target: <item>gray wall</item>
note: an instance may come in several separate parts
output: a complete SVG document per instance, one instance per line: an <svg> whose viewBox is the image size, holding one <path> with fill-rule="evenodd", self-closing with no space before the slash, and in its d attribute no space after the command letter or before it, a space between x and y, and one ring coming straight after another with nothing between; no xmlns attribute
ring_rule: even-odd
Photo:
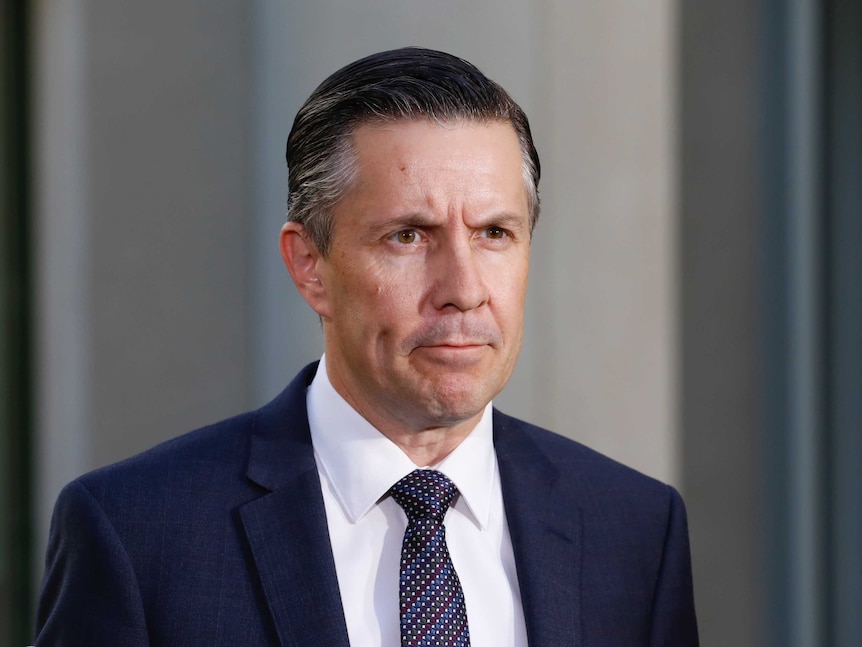
<svg viewBox="0 0 862 647"><path fill-rule="evenodd" d="M239 3L175 3L170 21L147 5L131 2L61 2L36 3L35 185L37 304L37 462L40 536L44 535L51 503L62 484L80 472L116 460L183 431L244 409L250 402L249 311L251 201L249 123L250 20Z"/></svg>

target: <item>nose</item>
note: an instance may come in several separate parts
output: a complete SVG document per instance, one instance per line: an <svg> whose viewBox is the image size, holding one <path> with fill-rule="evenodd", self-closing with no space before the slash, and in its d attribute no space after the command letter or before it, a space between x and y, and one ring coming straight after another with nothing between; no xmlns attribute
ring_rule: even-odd
<svg viewBox="0 0 862 647"><path fill-rule="evenodd" d="M435 308L440 309L452 307L460 311L467 311L482 306L488 301L489 293L482 264L481 251L474 249L467 240L448 244L437 250L434 266L435 286L432 301Z"/></svg>

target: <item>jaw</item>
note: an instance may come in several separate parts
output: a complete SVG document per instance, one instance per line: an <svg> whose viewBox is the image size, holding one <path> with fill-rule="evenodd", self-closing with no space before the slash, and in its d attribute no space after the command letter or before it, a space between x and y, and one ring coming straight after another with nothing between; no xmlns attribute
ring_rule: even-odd
<svg viewBox="0 0 862 647"><path fill-rule="evenodd" d="M515 364L497 356L498 350L486 347L418 349L409 356L410 370L399 374L412 378L401 383L402 388L392 405L402 411L402 418L410 419L415 429L458 426L480 415L486 406L504 387Z"/></svg>
<svg viewBox="0 0 862 647"><path fill-rule="evenodd" d="M467 426L471 429L488 403L502 391L514 368L520 346L521 329L513 332L514 344L506 344L506 335L498 335L499 340L486 344L455 343L399 348L394 348L391 343L396 339L410 340L389 330L367 331L343 328L328 322L324 329L327 355L327 366L333 386L346 401L380 431L391 438L394 434ZM344 349L359 351L349 354Z"/></svg>

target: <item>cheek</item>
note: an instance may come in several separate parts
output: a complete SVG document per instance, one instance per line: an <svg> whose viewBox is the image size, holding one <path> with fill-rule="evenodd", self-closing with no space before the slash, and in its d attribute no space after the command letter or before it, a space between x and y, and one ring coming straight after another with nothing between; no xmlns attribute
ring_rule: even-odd
<svg viewBox="0 0 862 647"><path fill-rule="evenodd" d="M376 286L374 297L367 305L369 317L374 319L379 329L391 332L408 329L411 327L416 317L415 295L411 293L408 287L381 283Z"/></svg>
<svg viewBox="0 0 862 647"><path fill-rule="evenodd" d="M493 284L493 297L496 305L495 309L500 326L520 337L523 333L523 323L527 284L527 275L526 266L520 267L513 263L508 269L497 274Z"/></svg>
<svg viewBox="0 0 862 647"><path fill-rule="evenodd" d="M370 307L381 314L388 314L394 317L409 318L417 309L417 302L421 298L423 275L423 266L414 267L406 263L398 263L379 261L367 269L367 297L374 303ZM392 326L396 325L398 321L391 321Z"/></svg>
<svg viewBox="0 0 862 647"><path fill-rule="evenodd" d="M343 280L338 284L335 318L343 322L349 328L351 336L361 337L367 340L384 337L398 337L401 330L408 330L415 320L416 302L415 284L406 278L410 273L401 271L393 272L379 265L367 266L352 275L343 275Z"/></svg>
<svg viewBox="0 0 862 647"><path fill-rule="evenodd" d="M509 263L502 264L493 268L490 282L491 288L500 302L513 305L524 303L528 279L528 265L521 259L516 259Z"/></svg>

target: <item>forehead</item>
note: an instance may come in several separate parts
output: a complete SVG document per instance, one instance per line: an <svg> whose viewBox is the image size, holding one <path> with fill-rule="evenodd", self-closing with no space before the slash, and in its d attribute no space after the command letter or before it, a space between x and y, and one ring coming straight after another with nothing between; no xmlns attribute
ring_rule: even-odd
<svg viewBox="0 0 862 647"><path fill-rule="evenodd" d="M360 189L379 182L422 183L427 187L443 184L454 190L458 188L460 178L465 192L485 186L500 190L507 187L519 194L523 192L523 164L520 145L516 132L510 123L505 121L474 122L468 121L440 122L428 120L401 120L393 122L361 124L352 134L352 143L357 165L358 182L355 188Z"/></svg>
<svg viewBox="0 0 862 647"><path fill-rule="evenodd" d="M375 241L391 229L403 226L426 226L463 223L470 227L484 227L505 222L508 229L526 234L529 230L529 204L518 139L513 127L505 122L474 123L470 122L444 123L425 121L401 121L392 123L365 125L354 132L353 143L356 165L351 187L333 208L334 238L359 235L362 240Z"/></svg>

